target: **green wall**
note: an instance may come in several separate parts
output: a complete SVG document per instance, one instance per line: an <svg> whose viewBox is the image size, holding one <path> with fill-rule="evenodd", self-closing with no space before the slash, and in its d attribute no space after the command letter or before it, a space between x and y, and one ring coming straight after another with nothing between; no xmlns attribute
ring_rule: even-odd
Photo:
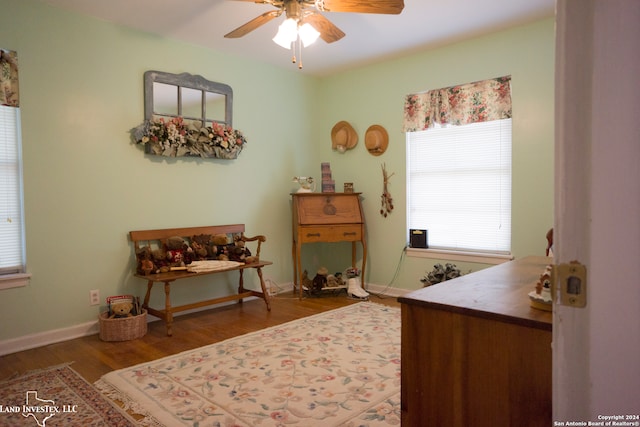
<svg viewBox="0 0 640 427"><path fill-rule="evenodd" d="M0 47L16 50L19 55L28 269L32 276L29 286L0 291L0 325L0 341L95 321L100 309L89 305L89 290L99 289L102 297L122 293L144 294L145 282L132 276L132 248L126 236L129 230L231 223L247 223L247 234L264 234L268 237L261 256L274 261L264 274L282 285L292 281L290 207L291 177L297 175L320 177L320 162L330 161L337 188L351 180L364 197L370 253L367 281L384 286L392 278L405 241L404 136L400 131L403 95L408 93L507 74L513 75L514 113L514 190L513 247L516 257L539 252L545 243L540 239L552 222L553 88L553 19L480 38L320 79L171 40L134 31L60 10L33 0L1 0ZM129 141L128 130L143 120L142 75L147 70L197 74L230 85L234 91L234 126L243 131L250 142L237 161L150 158ZM236 285L236 276L216 276L216 290L195 279L173 288L174 304L230 292ZM350 259L349 250L313 245L305 251L305 269L326 265L332 270L344 268ZM330 130L338 120L350 120L360 135L359 146L344 155L331 151ZM382 157L372 157L363 147L364 130L373 123L384 125L390 133L390 148ZM395 286L408 289L419 288L418 278L433 266L431 260L407 258ZM380 165L383 161L394 175L389 186L395 202L395 211L385 220L378 213L382 187ZM161 303L161 291L152 300Z"/></svg>
<svg viewBox="0 0 640 427"><path fill-rule="evenodd" d="M321 157L332 163L338 186L353 180L356 191L363 191L368 233L369 252L366 280L372 283L386 286L392 280L406 241L406 168L405 134L401 132L404 95L469 82L506 75L512 75L513 129L512 252L515 257L530 255L544 255L546 231L553 225L554 69L554 19L550 19L371 66L355 69L321 81L321 104L331 107L322 110L319 136L325 135L338 120L348 120L360 135L360 142L354 149L344 154L334 153L325 138L317 137L315 143L323 149ZM413 257L404 259L393 286L412 290L421 287L419 279L437 263L446 261ZM368 154L363 142L366 129L373 124L381 124L389 133L389 147L384 155L377 157ZM381 163L386 163L387 172L394 173L389 189L395 201L395 211L385 219L379 214L382 190ZM457 262L463 273L485 267L481 265Z"/></svg>

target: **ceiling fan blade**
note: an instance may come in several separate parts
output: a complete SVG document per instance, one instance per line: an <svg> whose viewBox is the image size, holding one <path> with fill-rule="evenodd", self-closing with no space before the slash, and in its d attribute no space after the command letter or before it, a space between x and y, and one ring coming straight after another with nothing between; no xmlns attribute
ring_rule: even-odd
<svg viewBox="0 0 640 427"><path fill-rule="evenodd" d="M312 13L304 18L304 22L308 23L320 33L320 37L327 43L331 43L339 40L345 36L345 33L332 23L329 20L319 13Z"/></svg>
<svg viewBox="0 0 640 427"><path fill-rule="evenodd" d="M324 10L332 12L348 12L363 13L386 14L400 14L404 7L404 0L324 0Z"/></svg>
<svg viewBox="0 0 640 427"><path fill-rule="evenodd" d="M224 36L226 38L238 38L243 36L263 25L273 19L279 16L283 12L280 10L266 12L241 26L235 29Z"/></svg>

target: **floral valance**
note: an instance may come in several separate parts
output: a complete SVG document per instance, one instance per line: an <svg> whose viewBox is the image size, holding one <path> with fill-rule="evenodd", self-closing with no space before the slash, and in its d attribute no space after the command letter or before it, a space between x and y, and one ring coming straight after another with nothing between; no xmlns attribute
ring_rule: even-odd
<svg viewBox="0 0 640 427"><path fill-rule="evenodd" d="M18 61L16 52L2 49L0 49L0 104L2 105L14 107L19 107L19 96L18 73Z"/></svg>
<svg viewBox="0 0 640 427"><path fill-rule="evenodd" d="M510 80L511 76L497 78L409 95L405 97L403 132L414 132L428 129L436 123L441 124L461 125L480 122L510 118L512 114Z"/></svg>
<svg viewBox="0 0 640 427"><path fill-rule="evenodd" d="M147 153L169 157L196 156L204 158L236 159L248 142L242 132L229 126L214 122L209 125L205 125L200 121L189 121L179 117L165 118L161 117L148 120L131 130L132 139L137 143L144 145Z"/></svg>

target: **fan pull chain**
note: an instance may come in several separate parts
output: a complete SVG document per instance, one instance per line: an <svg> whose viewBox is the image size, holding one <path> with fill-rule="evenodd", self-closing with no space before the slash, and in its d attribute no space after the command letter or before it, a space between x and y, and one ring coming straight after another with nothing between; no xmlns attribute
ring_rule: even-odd
<svg viewBox="0 0 640 427"><path fill-rule="evenodd" d="M292 51L292 63L295 64L297 62L295 52L295 41L292 41L290 50Z"/></svg>
<svg viewBox="0 0 640 427"><path fill-rule="evenodd" d="M298 63L298 68L301 69L303 68L302 59L302 50L303 48L301 39L298 37L297 41L298 57L297 59L296 54L296 41L291 42L292 60L292 64Z"/></svg>
<svg viewBox="0 0 640 427"><path fill-rule="evenodd" d="M303 68L302 59L302 42L300 38L297 39L298 45L298 60L296 57L296 41L293 41L292 44L291 48L292 52L292 62L293 64L298 63L298 68L301 69Z"/></svg>

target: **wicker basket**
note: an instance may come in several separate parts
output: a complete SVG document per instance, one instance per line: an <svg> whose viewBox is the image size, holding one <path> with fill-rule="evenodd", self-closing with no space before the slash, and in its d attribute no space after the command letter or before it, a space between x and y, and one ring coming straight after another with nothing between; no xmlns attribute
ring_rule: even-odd
<svg viewBox="0 0 640 427"><path fill-rule="evenodd" d="M102 341L124 341L131 340L143 337L147 332L147 311L143 309L141 314L136 316L121 318L116 318L108 319L109 313L105 312L100 314L99 319L100 331L99 336Z"/></svg>

